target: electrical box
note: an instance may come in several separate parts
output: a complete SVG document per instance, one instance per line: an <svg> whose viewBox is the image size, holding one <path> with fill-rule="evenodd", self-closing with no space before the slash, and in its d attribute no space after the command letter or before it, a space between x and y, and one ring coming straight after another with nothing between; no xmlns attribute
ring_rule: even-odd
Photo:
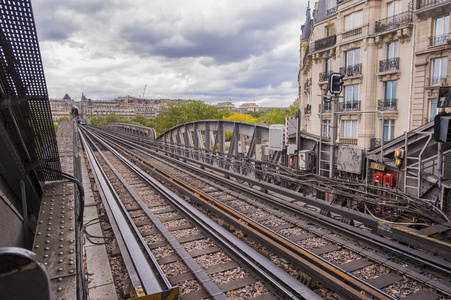
<svg viewBox="0 0 451 300"><path fill-rule="evenodd" d="M265 144L257 144L256 147L255 159L258 161L261 161L266 160L267 155L265 154L265 150L267 147L267 145Z"/></svg>
<svg viewBox="0 0 451 300"><path fill-rule="evenodd" d="M302 170L308 171L312 170L313 166L313 152L310 150L301 150L298 155L299 157L299 169Z"/></svg>
<svg viewBox="0 0 451 300"><path fill-rule="evenodd" d="M383 176L385 174L378 172L377 171L374 175L374 180L373 178L374 183L382 184Z"/></svg>
<svg viewBox="0 0 451 300"><path fill-rule="evenodd" d="M274 150L270 149L269 147L265 147L264 152L266 156L270 156L270 155L274 154Z"/></svg>
<svg viewBox="0 0 451 300"><path fill-rule="evenodd" d="M246 151L246 146L245 141L238 141L238 148L237 146L238 150L237 149L238 153L245 153Z"/></svg>
<svg viewBox="0 0 451 300"><path fill-rule="evenodd" d="M392 174L385 174L383 177L383 182L385 186L394 187L395 185L395 176Z"/></svg>
<svg viewBox="0 0 451 300"><path fill-rule="evenodd" d="M281 124L275 124L270 126L269 131L269 149L276 151L282 151L284 147L285 139L285 125Z"/></svg>
<svg viewBox="0 0 451 300"><path fill-rule="evenodd" d="M295 154L295 153L297 149L297 145L293 144L288 144L287 149L287 153L288 155L292 155Z"/></svg>

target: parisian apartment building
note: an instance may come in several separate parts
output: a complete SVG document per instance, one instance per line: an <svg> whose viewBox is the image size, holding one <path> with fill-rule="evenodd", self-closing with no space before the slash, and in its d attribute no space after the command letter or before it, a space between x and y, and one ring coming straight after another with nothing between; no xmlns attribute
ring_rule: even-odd
<svg viewBox="0 0 451 300"><path fill-rule="evenodd" d="M449 33L450 25L451 0L417 0L413 2L405 0L319 0L313 7L307 6L305 24L301 27L300 50L300 67L298 79L301 116L301 130L330 140L334 119L337 126L337 143L370 149L380 145L381 139L385 142L432 121L437 113L438 92L440 87L451 85L450 73L451 41ZM331 73L344 74L342 91L337 98L329 96L328 80Z"/></svg>

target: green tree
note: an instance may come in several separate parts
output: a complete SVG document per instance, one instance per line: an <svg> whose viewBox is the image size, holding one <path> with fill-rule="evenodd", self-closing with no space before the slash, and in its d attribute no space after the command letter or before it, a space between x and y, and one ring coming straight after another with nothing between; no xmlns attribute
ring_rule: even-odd
<svg viewBox="0 0 451 300"><path fill-rule="evenodd" d="M189 122L210 119L221 119L225 116L229 116L231 113L226 110L216 108L216 106L205 104L199 101L195 101L193 102L183 102L166 104L160 108L159 114L154 121L154 127L158 134L160 134L176 126Z"/></svg>
<svg viewBox="0 0 451 300"><path fill-rule="evenodd" d="M147 120L144 115L140 114L137 114L136 116L132 118L132 122L138 123L142 125L142 126L146 126L145 125L147 121Z"/></svg>
<svg viewBox="0 0 451 300"><path fill-rule="evenodd" d="M300 107L299 106L299 98L295 98L297 99L289 106L289 112L290 110L288 117L296 117L296 113L298 112Z"/></svg>
<svg viewBox="0 0 451 300"><path fill-rule="evenodd" d="M269 125L276 124L284 124L285 122L285 118L286 118L288 114L288 110L283 110L279 108L277 108L267 112L265 116L263 118L259 119L259 122L269 124Z"/></svg>
<svg viewBox="0 0 451 300"><path fill-rule="evenodd" d="M57 119L58 126L59 125L61 124L61 122L66 121L70 121L72 120L68 117L66 116L64 116Z"/></svg>

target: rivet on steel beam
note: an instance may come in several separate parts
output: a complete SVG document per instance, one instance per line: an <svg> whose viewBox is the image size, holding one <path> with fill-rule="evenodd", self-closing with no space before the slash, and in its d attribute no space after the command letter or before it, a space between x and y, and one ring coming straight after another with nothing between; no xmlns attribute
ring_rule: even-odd
<svg viewBox="0 0 451 300"><path fill-rule="evenodd" d="M51 249L49 247L44 247L46 248L43 250L47 251Z"/></svg>
<svg viewBox="0 0 451 300"><path fill-rule="evenodd" d="M48 258L49 256L50 255L46 254L45 253L44 258Z"/></svg>
<svg viewBox="0 0 451 300"><path fill-rule="evenodd" d="M35 249L38 249L39 247L39 245L35 245Z"/></svg>

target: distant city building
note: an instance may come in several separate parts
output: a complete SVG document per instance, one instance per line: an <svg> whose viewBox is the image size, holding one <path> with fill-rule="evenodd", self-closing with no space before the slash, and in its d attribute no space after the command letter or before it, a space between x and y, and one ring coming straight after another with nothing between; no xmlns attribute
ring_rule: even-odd
<svg viewBox="0 0 451 300"><path fill-rule="evenodd" d="M224 109L232 110L235 109L235 105L230 101L226 101L228 102L220 102L216 104L216 107Z"/></svg>
<svg viewBox="0 0 451 300"><path fill-rule="evenodd" d="M286 107L259 107L255 102L245 103L241 104L238 109L235 106L232 102L228 101L230 102L221 102L216 104L216 107L226 109L235 113L244 114L246 114L250 112L267 112L278 108L281 109L289 109Z"/></svg>
<svg viewBox="0 0 451 300"><path fill-rule="evenodd" d="M64 117L65 116L69 118L72 107L77 107L77 106L73 100L72 100L68 94L64 94L66 95L61 99L50 99L49 98L52 115L52 119L55 123L60 117Z"/></svg>
<svg viewBox="0 0 451 300"><path fill-rule="evenodd" d="M196 101L198 100L166 99L161 99L157 100L153 99L145 99L127 96L128 97L119 97L113 100L95 100L87 99L83 93L81 100L81 114L88 122L92 117L107 116L113 113L121 117L131 119L137 115L140 114L147 118L154 118L158 116L161 106L167 104L176 104L180 102L192 101Z"/></svg>

